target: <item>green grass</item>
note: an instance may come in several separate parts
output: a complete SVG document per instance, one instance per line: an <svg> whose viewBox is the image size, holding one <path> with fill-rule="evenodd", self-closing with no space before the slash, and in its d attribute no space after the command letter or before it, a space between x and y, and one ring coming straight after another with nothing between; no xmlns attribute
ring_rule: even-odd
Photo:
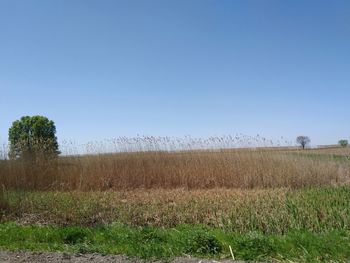
<svg viewBox="0 0 350 263"><path fill-rule="evenodd" d="M11 191L6 192L3 198L4 208L3 221L15 221L23 223L34 223L39 222L45 224L87 226L93 226L118 222L135 226L151 226L172 228L180 224L201 224L231 232L235 232L243 234L254 231L269 234L282 234L296 230L304 230L319 233L335 230L350 230L350 187L315 187L295 190L287 189L246 190L217 189L193 191L171 190L145 190L121 192L42 192L38 191L23 193Z"/></svg>
<svg viewBox="0 0 350 263"><path fill-rule="evenodd" d="M0 249L12 250L51 251L88 253L95 252L106 254L120 254L147 259L170 259L174 257L188 255L209 258L230 258L229 246L231 246L236 259L247 260L276 260L300 262L328 262L332 261L345 262L350 259L350 233L346 231L332 231L318 235L307 231L294 231L281 235L266 235L256 232L241 234L234 233L199 225L181 225L174 228L132 227L117 223L95 227L62 227L56 226L20 225L13 223L5 223L0 225Z"/></svg>

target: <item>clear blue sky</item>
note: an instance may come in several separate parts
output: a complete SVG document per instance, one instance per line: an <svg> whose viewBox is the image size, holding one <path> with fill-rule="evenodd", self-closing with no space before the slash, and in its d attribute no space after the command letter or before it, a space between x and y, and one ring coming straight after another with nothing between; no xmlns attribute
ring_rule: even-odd
<svg viewBox="0 0 350 263"><path fill-rule="evenodd" d="M12 122L24 115L45 115L56 122L59 139L71 139L82 142L121 136L133 136L137 134L179 136L189 134L195 137L241 133L249 135L259 134L271 138L282 136L292 139L301 134L309 135L315 144L333 143L342 137L350 139L350 1L295 0L285 1L192 0L146 1L37 0L0 0L0 142L7 141L7 132Z"/></svg>

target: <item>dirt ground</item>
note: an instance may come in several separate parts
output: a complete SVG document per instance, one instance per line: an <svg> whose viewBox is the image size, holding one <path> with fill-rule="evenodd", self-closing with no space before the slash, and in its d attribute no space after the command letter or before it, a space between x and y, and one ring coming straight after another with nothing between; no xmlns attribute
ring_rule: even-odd
<svg viewBox="0 0 350 263"><path fill-rule="evenodd" d="M129 258L124 256L118 255L111 255L89 254L78 254L56 253L52 253L44 252L46 253L36 252L14 252L0 251L0 263L18 262L19 263L36 263L49 262L56 263L60 262L67 263L81 263L85 262L100 263L110 262L119 263L144 263L145 261L137 259ZM194 258L177 258L171 261L173 263L218 263L219 261L211 260L206 260ZM229 263L227 262L236 263L244 263L241 261L224 260L226 261L220 261L221 263ZM154 263L160 263L164 261L154 261Z"/></svg>

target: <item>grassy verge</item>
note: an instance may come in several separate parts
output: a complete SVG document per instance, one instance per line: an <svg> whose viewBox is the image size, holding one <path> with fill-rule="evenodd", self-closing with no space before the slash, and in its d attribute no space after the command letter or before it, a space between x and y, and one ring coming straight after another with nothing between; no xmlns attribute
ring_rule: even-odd
<svg viewBox="0 0 350 263"><path fill-rule="evenodd" d="M92 252L111 254L124 254L146 259L169 259L173 257L188 255L213 258L230 258L229 246L231 246L236 259L261 261L266 260L272 260L302 262L328 262L332 261L345 262L350 259L350 233L346 231L332 231L321 234L316 234L306 231L294 231L281 235L266 235L256 232L244 234L232 233L199 225L181 225L174 228L132 227L121 224L113 224L96 227L62 227L56 226L20 225L13 223L5 223L0 225L0 248L10 250L54 251L87 253Z"/></svg>
<svg viewBox="0 0 350 263"><path fill-rule="evenodd" d="M219 258L230 257L229 246L233 249L236 259L247 260L274 260L300 262L350 262L350 187L320 187L294 190L284 188L278 189L250 190L215 189L190 191L178 189L170 190L147 190L92 192L51 192L35 191L31 192L3 191L0 197L0 240L0 248L10 250L23 249L41 251L93 252L113 254L124 254L148 259L157 258L170 258L189 254L194 256Z"/></svg>

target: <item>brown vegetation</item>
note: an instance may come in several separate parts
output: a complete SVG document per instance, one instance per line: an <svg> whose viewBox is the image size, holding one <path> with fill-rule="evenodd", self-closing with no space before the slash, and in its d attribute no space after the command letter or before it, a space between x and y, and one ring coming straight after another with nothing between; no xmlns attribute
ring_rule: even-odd
<svg viewBox="0 0 350 263"><path fill-rule="evenodd" d="M307 186L336 185L345 184L349 179L349 164L345 162L313 158L309 158L303 154L274 151L241 149L243 150L163 152L144 152L105 154L63 157L48 161L27 162L22 160L14 160L0 161L0 176L1 184L7 189L21 188L45 190L107 190L111 189L118 190L143 188L147 189L158 188L171 189L176 188L197 189L220 188L239 188L243 189L287 187L296 188Z"/></svg>

